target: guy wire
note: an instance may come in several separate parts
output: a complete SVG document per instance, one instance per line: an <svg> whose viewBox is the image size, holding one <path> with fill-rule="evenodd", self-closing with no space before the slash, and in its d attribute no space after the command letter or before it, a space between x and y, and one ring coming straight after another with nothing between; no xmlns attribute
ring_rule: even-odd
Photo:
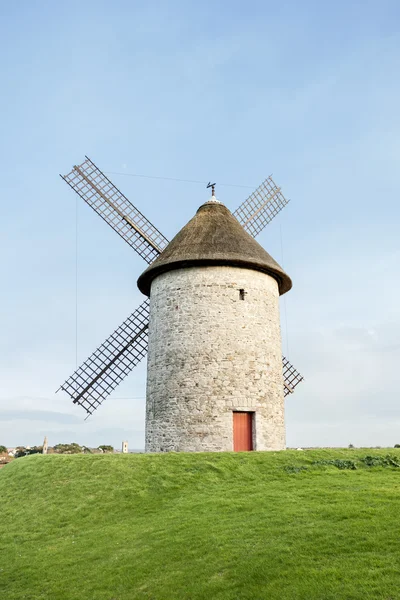
<svg viewBox="0 0 400 600"><path fill-rule="evenodd" d="M114 172L104 171L105 174L115 175L119 175L149 179L162 180L181 182L188 183L202 184L206 185L208 183L207 181L193 180L182 179L169 177L153 176L143 175L131 173L123 172ZM218 186L243 188L254 189L257 186L252 186L236 184L218 183Z"/></svg>
<svg viewBox="0 0 400 600"><path fill-rule="evenodd" d="M288 325L287 312L286 299L286 295L283 296L284 310L285 317L286 339L286 353L288 360L289 358L289 346ZM284 264L283 243L282 226L280 223L280 231L281 253L281 264L282 268L284 268Z"/></svg>
<svg viewBox="0 0 400 600"><path fill-rule="evenodd" d="M78 368L78 196L76 196L76 220L75 243L75 353L76 371Z"/></svg>

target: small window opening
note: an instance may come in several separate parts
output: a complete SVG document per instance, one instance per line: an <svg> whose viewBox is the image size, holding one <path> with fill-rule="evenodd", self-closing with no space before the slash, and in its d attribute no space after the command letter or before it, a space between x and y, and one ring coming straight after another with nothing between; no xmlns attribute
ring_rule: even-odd
<svg viewBox="0 0 400 600"><path fill-rule="evenodd" d="M240 289L239 292L240 301L241 300L245 300L245 296L247 293L244 289Z"/></svg>

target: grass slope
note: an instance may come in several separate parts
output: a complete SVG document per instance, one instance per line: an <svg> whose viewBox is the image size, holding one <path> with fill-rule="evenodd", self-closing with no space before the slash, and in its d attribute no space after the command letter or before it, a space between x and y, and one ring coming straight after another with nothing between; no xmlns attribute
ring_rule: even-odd
<svg viewBox="0 0 400 600"><path fill-rule="evenodd" d="M18 459L0 471L1 518L0 523L0 600L126 600L143 599L162 600L197 599L218 600L341 600L400 600L400 493L400 469L393 466L368 467L357 461L369 454L385 456L389 450L282 451L281 453L35 456ZM338 460L356 460L358 470L341 470L333 465L312 465L314 461ZM390 450L391 455L400 460L400 450ZM296 470L301 465L308 466L307 470Z"/></svg>

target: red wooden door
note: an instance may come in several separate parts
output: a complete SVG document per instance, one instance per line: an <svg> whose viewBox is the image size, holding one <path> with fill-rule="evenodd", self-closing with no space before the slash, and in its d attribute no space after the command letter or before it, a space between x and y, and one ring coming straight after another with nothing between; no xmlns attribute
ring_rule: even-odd
<svg viewBox="0 0 400 600"><path fill-rule="evenodd" d="M252 429L253 412L233 412L233 431L234 451L249 451L253 450Z"/></svg>

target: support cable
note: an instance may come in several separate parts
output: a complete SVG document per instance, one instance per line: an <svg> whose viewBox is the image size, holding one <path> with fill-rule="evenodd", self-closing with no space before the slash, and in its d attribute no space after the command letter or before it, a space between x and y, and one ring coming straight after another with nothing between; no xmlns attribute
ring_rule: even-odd
<svg viewBox="0 0 400 600"><path fill-rule="evenodd" d="M286 356L289 360L289 344L288 323L287 314L286 295L283 296L284 312L285 317L286 339ZM280 223L280 231L281 253L281 265L284 270L284 263L283 242L282 226Z"/></svg>
<svg viewBox="0 0 400 600"><path fill-rule="evenodd" d="M112 172L104 171L105 174L127 176L141 178L152 179L157 180L172 181L188 183L192 183L205 185L209 182L205 181L195 180L191 180L176 178L169 177L155 176L144 175L126 172ZM243 188L253 189L257 186L242 185L238 184L218 183L218 186Z"/></svg>
<svg viewBox="0 0 400 600"><path fill-rule="evenodd" d="M78 205L79 207L78 201L79 197L76 195L76 201L75 222L76 220L75 227L76 231L75 232L75 354L76 370L78 367Z"/></svg>

